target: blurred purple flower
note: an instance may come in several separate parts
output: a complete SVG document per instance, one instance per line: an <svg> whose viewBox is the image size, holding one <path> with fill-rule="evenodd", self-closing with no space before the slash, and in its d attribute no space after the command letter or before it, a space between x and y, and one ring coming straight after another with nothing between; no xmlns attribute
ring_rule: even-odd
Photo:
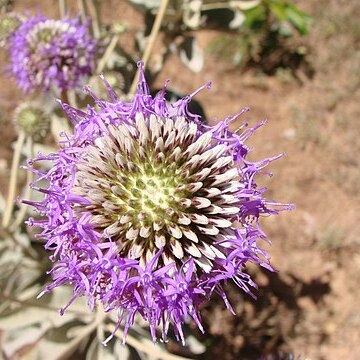
<svg viewBox="0 0 360 360"><path fill-rule="evenodd" d="M21 25L9 40L9 48L11 61L10 70L12 74L16 79L19 87L25 92L32 92L39 89L45 92L52 90L62 90L75 88L85 83L86 76L91 75L95 68L95 58L97 50L96 40L88 33L88 24L81 24L80 18L55 20L46 18L45 16L31 17Z"/></svg>
<svg viewBox="0 0 360 360"><path fill-rule="evenodd" d="M201 122L198 116L188 111L188 103L197 92L210 84L171 105L167 104L164 97L165 88L154 97L150 95L140 62L141 75L133 102L120 101L106 81L111 102L100 100L88 89L99 110L89 106L86 113L62 103L62 107L74 125L74 135L65 138L58 153L39 156L28 164L45 160L52 162L52 167L47 173L29 166L38 177L37 182L48 180L48 188L33 187L45 195L42 202L24 201L36 208L45 219L37 220L30 218L28 223L43 228L41 235L46 241L45 248L53 252L51 259L56 263L51 271L54 280L44 292L65 284L72 284L75 293L67 306L79 296L87 296L91 310L99 301L106 311L119 310L118 327L124 324L126 334L137 313L148 321L154 342L158 337L156 327L162 327L161 338L165 338L171 323L178 339L184 341L182 325L190 316L202 332L199 308L215 292L222 297L228 309L232 311L223 288L224 281L231 280L251 296L251 287L257 287L244 271L247 263L252 262L271 270L266 252L258 247L257 240L266 238L258 223L259 216L275 214L292 206L263 199L265 189L256 187L255 178L267 164L281 156L277 156L254 163L245 159L249 150L244 143L262 123L252 128L235 132L229 131L229 124L248 109L211 126Z"/></svg>

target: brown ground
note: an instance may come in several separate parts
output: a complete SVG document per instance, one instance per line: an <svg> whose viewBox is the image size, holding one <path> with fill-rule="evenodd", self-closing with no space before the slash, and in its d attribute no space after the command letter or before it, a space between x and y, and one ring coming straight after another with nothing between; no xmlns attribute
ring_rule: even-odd
<svg viewBox="0 0 360 360"><path fill-rule="evenodd" d="M252 158L257 159L285 151L287 157L272 164L271 169L275 175L271 180L264 177L261 183L269 187L268 196L280 201L295 203L297 207L295 211L263 220L263 225L274 245L268 249L272 256L272 263L280 272L273 274L251 269L260 286L257 303L246 297L230 286L230 297L238 316L233 318L216 299L205 307L203 313L208 336L200 338L210 347L206 359L256 359L259 354L281 350L313 360L356 360L360 358L360 312L357 308L360 298L359 278L360 268L360 224L359 219L360 201L360 127L358 123L360 116L360 22L360 2L356 0L302 0L297 3L315 19L309 35L301 40L309 50L308 60L315 71L311 80L298 70L297 79L288 72L283 72L271 78L253 71L242 72L221 61L211 54L207 54L204 71L196 75L184 67L176 57L170 58L155 84L159 86L169 78L173 87L183 93L189 93L209 80L213 82L212 90L203 92L196 97L203 105L209 117L222 118L237 111L245 105L253 109L245 118L253 124L266 117L271 122L258 131L250 141L255 148ZM115 1L106 0L110 5L104 13L110 20L125 18L130 25L129 38L142 25L139 16L121 3L114 11ZM1 113L10 116L14 106L21 95L12 82L2 77L0 104ZM1 157L9 160L15 135L11 126L0 123ZM215 34L200 31L197 36L204 47ZM1 179L2 191L6 191L6 170L1 162ZM1 65L5 64L5 53L0 51ZM30 8L37 2L29 0L26 7ZM53 14L56 9L49 7L45 13Z"/></svg>

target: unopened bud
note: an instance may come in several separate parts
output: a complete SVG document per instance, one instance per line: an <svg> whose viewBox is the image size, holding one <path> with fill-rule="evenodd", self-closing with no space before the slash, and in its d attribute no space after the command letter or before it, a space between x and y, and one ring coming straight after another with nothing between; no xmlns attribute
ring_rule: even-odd
<svg viewBox="0 0 360 360"><path fill-rule="evenodd" d="M45 136L49 128L49 118L47 114L38 105L30 103L23 103L16 108L14 116L15 122L18 127L23 131L24 131L26 135L31 136L35 140L39 140Z"/></svg>

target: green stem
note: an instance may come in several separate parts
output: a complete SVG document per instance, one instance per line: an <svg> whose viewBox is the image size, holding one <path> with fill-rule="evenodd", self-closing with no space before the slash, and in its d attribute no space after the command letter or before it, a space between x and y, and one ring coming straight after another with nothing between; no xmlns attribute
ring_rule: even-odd
<svg viewBox="0 0 360 360"><path fill-rule="evenodd" d="M20 130L18 138L15 147L12 162L10 177L8 193L7 199L6 208L2 222L2 227L7 228L10 222L14 206L14 202L16 193L17 177L22 148L26 137L24 131Z"/></svg>

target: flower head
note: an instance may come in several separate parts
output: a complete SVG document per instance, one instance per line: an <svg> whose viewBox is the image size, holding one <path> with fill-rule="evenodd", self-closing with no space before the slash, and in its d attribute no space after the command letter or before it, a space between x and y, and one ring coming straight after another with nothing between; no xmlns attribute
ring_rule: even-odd
<svg viewBox="0 0 360 360"><path fill-rule="evenodd" d="M46 136L47 132L50 127L50 120L48 115L43 109L40 105L34 102L24 102L15 109L14 116L15 125L20 129L28 136L32 137L33 139L38 140Z"/></svg>
<svg viewBox="0 0 360 360"><path fill-rule="evenodd" d="M105 78L113 90L118 94L123 95L126 87L125 78L123 74L119 71L113 70L107 70L103 72L104 79ZM104 85L103 80L99 77L95 77L92 83L92 91L96 94L98 98L108 98L108 92Z"/></svg>
<svg viewBox="0 0 360 360"><path fill-rule="evenodd" d="M0 9L1 11L5 10L6 11L10 9L13 4L14 0L0 0Z"/></svg>
<svg viewBox="0 0 360 360"><path fill-rule="evenodd" d="M248 294L255 285L244 271L247 262L253 262L270 269L266 252L258 247L257 240L266 238L257 221L261 214L276 214L279 210L290 209L291 205L284 205L263 199L264 189L256 187L255 178L267 164L281 155L253 163L246 159L249 149L243 142L262 124L238 133L229 131L229 124L244 111L213 126L206 125L188 111L187 104L197 92L169 106L164 99L165 88L153 98L149 93L140 63L141 74L137 92L132 102L119 101L107 82L111 102L100 100L91 91L99 110L89 107L86 113L62 103L63 108L75 126L73 135L65 139L58 153L45 156L40 154L34 161L50 160L54 166L47 172L31 169L39 175L39 180L47 179L49 184L46 189L34 187L45 194L43 202L25 202L34 206L46 218L39 220L30 219L29 223L43 228L42 236L46 239L46 248L52 252L54 282L46 288L45 292L64 284L73 284L74 298L87 295L91 309L98 302L103 304L106 311L120 310L118 327L123 320L126 334L137 313L149 322L153 339L157 339L156 326L161 325L164 339L171 323L176 335L183 341L182 325L190 315L202 331L199 306L215 292L223 298L227 307L232 310L222 287L224 281L231 279Z"/></svg>
<svg viewBox="0 0 360 360"><path fill-rule="evenodd" d="M52 20L42 16L38 16L27 20L20 26L9 41L9 45L11 61L10 69L13 75L16 79L19 87L25 92L32 92L37 89L47 92L51 89L61 90L75 88L83 83L85 77L91 74L95 67L96 41L88 34L88 25L82 25L79 18L71 19Z"/></svg>
<svg viewBox="0 0 360 360"><path fill-rule="evenodd" d="M0 47L4 47L6 44L8 39L14 32L25 20L22 16L17 13L11 12L10 13L6 13L0 16Z"/></svg>

